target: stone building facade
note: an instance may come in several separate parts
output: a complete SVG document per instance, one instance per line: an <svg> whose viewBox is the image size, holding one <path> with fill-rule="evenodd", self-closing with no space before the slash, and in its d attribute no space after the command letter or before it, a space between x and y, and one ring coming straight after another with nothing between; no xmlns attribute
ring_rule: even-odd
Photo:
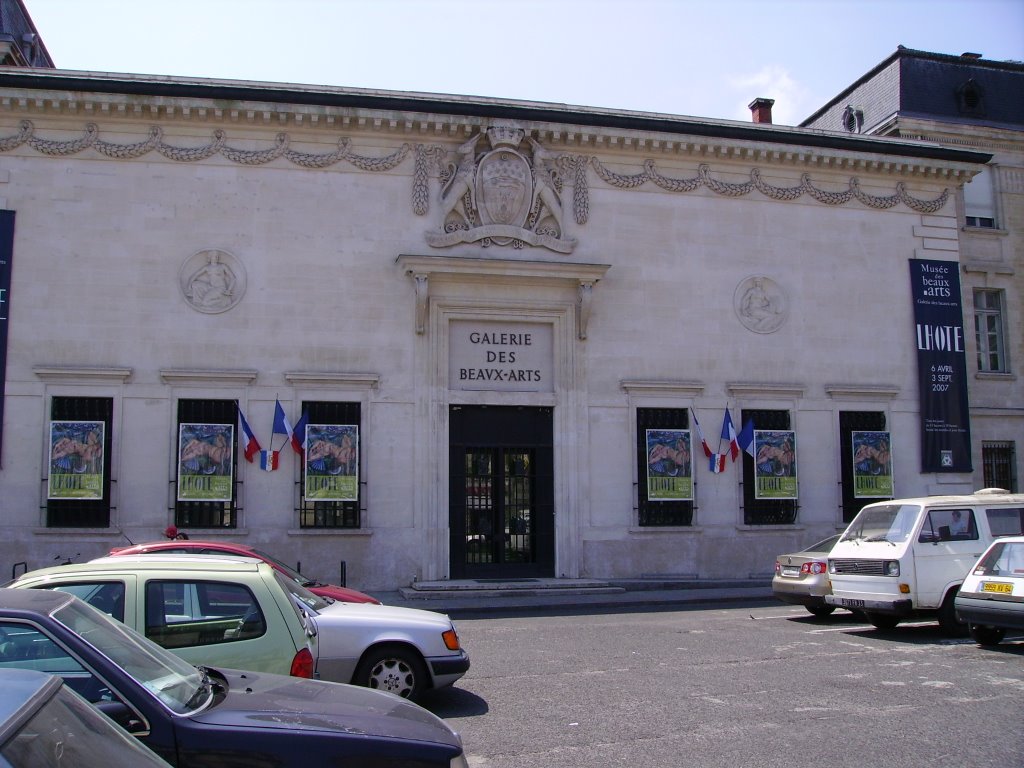
<svg viewBox="0 0 1024 768"><path fill-rule="evenodd" d="M1001 487L1018 492L1024 469L1024 382L1018 371L1024 356L1024 112L1024 62L987 60L975 52L954 56L900 48L803 122L804 127L844 132L850 135L873 135L923 140L938 144L992 153L986 169L955 194L964 311L971 331L967 336L974 487Z"/></svg>
<svg viewBox="0 0 1024 768"><path fill-rule="evenodd" d="M0 70L0 195L10 280L5 296L6 368L0 483L4 525L0 564L13 571L104 554L111 546L159 538L169 524L196 536L256 543L313 575L370 591L394 589L416 579L670 576L729 578L768 575L777 554L837 531L868 498L855 492L853 433L884 434L892 446L886 472L897 495L969 490L977 483L971 471L923 471L915 332L908 263L916 259L961 267L957 191L991 155L911 140L493 99L33 69ZM752 422L764 455L726 457L713 473L699 435L716 454L727 407L737 432ZM306 444L301 456L288 445L289 430Z"/></svg>

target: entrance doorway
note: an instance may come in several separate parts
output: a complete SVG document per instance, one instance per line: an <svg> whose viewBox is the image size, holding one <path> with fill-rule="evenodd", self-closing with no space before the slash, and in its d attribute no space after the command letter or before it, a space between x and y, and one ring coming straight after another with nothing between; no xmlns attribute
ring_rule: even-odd
<svg viewBox="0 0 1024 768"><path fill-rule="evenodd" d="M452 406L449 413L450 447L449 510L451 578L505 579L551 577L554 573L553 433L551 408L484 406Z"/></svg>

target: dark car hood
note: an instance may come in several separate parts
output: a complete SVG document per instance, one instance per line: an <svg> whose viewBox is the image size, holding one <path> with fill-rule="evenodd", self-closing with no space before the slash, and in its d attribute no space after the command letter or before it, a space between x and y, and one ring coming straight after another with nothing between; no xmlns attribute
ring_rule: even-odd
<svg viewBox="0 0 1024 768"><path fill-rule="evenodd" d="M282 729L301 731L334 731L404 740L446 744L461 749L461 740L442 720L420 706L392 694L344 684L263 673L223 669L211 670L211 679L217 684L217 675L222 675L229 682L226 695L217 697L215 705L189 719L198 723L231 727Z"/></svg>

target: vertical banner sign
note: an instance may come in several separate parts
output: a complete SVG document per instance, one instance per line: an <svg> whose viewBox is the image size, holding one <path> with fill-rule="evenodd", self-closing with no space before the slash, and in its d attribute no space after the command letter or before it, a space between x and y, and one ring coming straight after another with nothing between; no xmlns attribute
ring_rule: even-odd
<svg viewBox="0 0 1024 768"><path fill-rule="evenodd" d="M691 464L691 434L689 430L664 429L647 429L646 433L647 463L647 497L649 501L662 501L693 500L693 486Z"/></svg>
<svg viewBox="0 0 1024 768"><path fill-rule="evenodd" d="M104 465L105 423L101 421L51 421L50 426L50 454L48 484L48 499L101 499L103 495L104 479Z"/></svg>
<svg viewBox="0 0 1024 768"><path fill-rule="evenodd" d="M8 210L0 210L0 456L2 456L6 369L10 299L11 293L14 225L15 212Z"/></svg>
<svg viewBox="0 0 1024 768"><path fill-rule="evenodd" d="M305 475L304 494L306 499L313 501L358 501L358 482L359 470L358 459L359 449L357 425L339 425L307 424L306 430Z"/></svg>
<svg viewBox="0 0 1024 768"><path fill-rule="evenodd" d="M795 432L791 430L754 430L755 450L755 499L798 499L798 484L795 448Z"/></svg>
<svg viewBox="0 0 1024 768"><path fill-rule="evenodd" d="M886 431L853 431L852 436L852 444L854 491L854 498L893 498L894 492L890 434Z"/></svg>
<svg viewBox="0 0 1024 768"><path fill-rule="evenodd" d="M972 472L966 361L958 262L911 259L910 264L918 364L923 472Z"/></svg>
<svg viewBox="0 0 1024 768"><path fill-rule="evenodd" d="M179 427L178 470L178 482L177 499L181 501L231 501L233 488L233 462L234 424L181 423Z"/></svg>

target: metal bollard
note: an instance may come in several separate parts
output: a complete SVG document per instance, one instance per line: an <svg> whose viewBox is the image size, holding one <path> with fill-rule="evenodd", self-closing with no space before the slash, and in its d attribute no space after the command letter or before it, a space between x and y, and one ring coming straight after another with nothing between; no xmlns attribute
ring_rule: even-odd
<svg viewBox="0 0 1024 768"><path fill-rule="evenodd" d="M344 587L346 584L347 568L346 561L342 560L340 563L340 576L339 585Z"/></svg>

